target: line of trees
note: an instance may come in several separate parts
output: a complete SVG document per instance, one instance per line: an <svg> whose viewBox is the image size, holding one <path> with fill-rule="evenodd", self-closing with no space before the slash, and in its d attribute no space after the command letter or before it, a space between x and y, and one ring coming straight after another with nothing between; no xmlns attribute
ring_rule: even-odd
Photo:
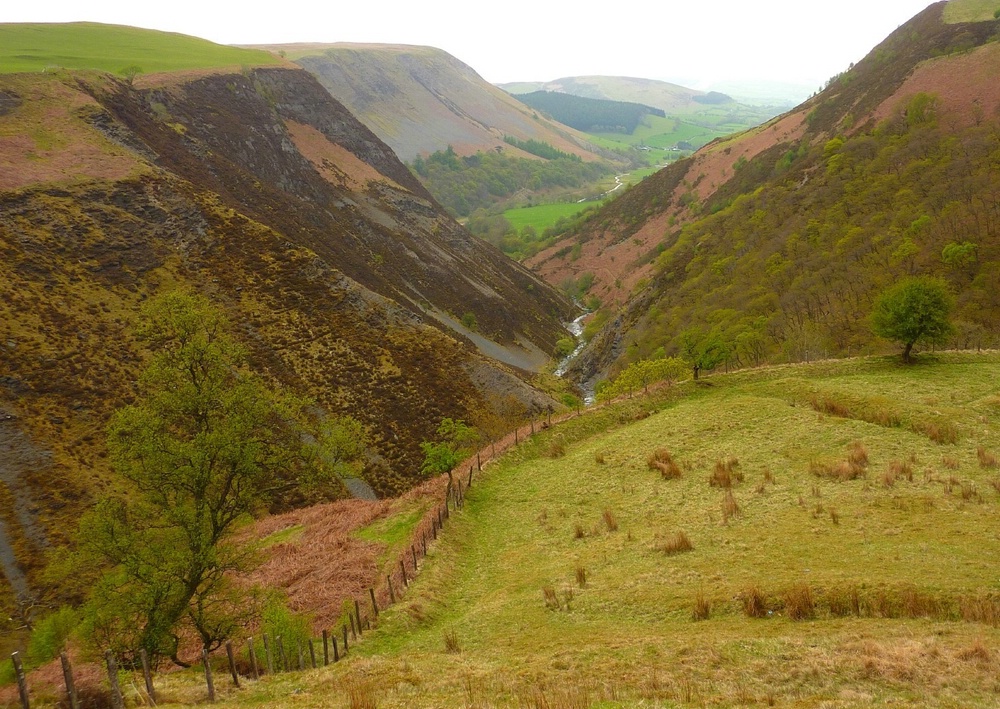
<svg viewBox="0 0 1000 709"><path fill-rule="evenodd" d="M556 121L585 132L618 132L632 134L647 114L666 118L665 112L660 109L636 103L589 98L560 92L537 91L514 96L521 102L552 117Z"/></svg>

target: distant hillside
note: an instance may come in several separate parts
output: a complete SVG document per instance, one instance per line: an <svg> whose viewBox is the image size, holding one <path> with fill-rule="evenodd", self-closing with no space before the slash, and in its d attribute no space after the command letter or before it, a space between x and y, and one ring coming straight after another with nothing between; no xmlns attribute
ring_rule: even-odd
<svg viewBox="0 0 1000 709"><path fill-rule="evenodd" d="M598 159L585 136L538 115L510 96L484 80L470 67L445 52L435 48L395 45L334 44L273 46L268 49L279 51L316 76L324 87L393 149L402 160L407 161L452 146L460 156L505 147L504 136L509 135L522 140L534 139L589 160Z"/></svg>
<svg viewBox="0 0 1000 709"><path fill-rule="evenodd" d="M0 73L48 71L59 68L75 70L98 70L117 74L128 69L142 73L197 69L281 64L280 58L264 51L226 46L190 36L124 26L80 22L60 24L0 24Z"/></svg>
<svg viewBox="0 0 1000 709"><path fill-rule="evenodd" d="M258 374L312 400L325 412L355 416L365 426L370 450L364 476L384 496L421 481L422 441L431 439L444 416L476 422L501 409L512 417L555 404L528 382L550 359L572 306L553 289L452 220L389 149L301 68L274 67L161 74L153 86L138 86L108 74L63 72L0 74L0 410L0 567L19 591L37 584L46 546L72 534L77 516L109 482L105 430L111 412L132 399L148 353L133 335L142 302L167 290L182 289L202 294L227 315ZM0 637L6 641L13 594L0 582Z"/></svg>
<svg viewBox="0 0 1000 709"><path fill-rule="evenodd" d="M668 82L634 77L579 76L568 77L546 82L526 82L499 84L500 88L515 94L533 93L538 91L557 92L587 98L636 103L657 108L674 115L697 111L704 106L695 99L705 96L707 92L699 91Z"/></svg>
<svg viewBox="0 0 1000 709"><path fill-rule="evenodd" d="M1000 268L1000 177L994 165L1000 150L1000 85L994 80L1000 57L996 21L949 24L941 21L945 3L936 3L904 25L846 73L833 79L823 92L794 111L750 132L711 144L691 158L659 172L589 219L565 239L529 262L552 283L587 276L594 294L606 303L627 303L577 362L577 374L584 379L658 352L679 353L685 330L716 335L726 346L733 366L882 349L866 324L873 300L881 290L905 274L926 273L945 279L957 298L955 347L1000 345L1000 303L993 283Z"/></svg>
<svg viewBox="0 0 1000 709"><path fill-rule="evenodd" d="M664 110L634 103L586 98L563 93L546 91L537 91L516 96L521 102L550 116L561 123L585 132L620 131L626 133L632 133L646 114L666 117Z"/></svg>

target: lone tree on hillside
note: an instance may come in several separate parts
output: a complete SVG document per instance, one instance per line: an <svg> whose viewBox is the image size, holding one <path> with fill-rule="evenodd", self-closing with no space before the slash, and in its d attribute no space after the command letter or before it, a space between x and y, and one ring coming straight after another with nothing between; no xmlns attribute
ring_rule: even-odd
<svg viewBox="0 0 1000 709"><path fill-rule="evenodd" d="M108 448L114 469L121 477L120 493L104 500L80 522L80 539L84 560L96 560L106 570L93 589L84 616L92 642L134 660L144 648L154 661L167 656L179 664L180 637L194 634L206 650L215 649L253 613L250 592L232 585L229 574L252 569L258 558L252 542L234 540L236 530L258 513L307 500L338 497L344 491L339 477L358 464L364 451L361 425L351 419L311 420L309 401L270 389L247 368L247 351L228 336L224 319L204 300L176 292L153 300L145 309L138 334L154 354L139 383L138 401L115 412L108 428Z"/></svg>
<svg viewBox="0 0 1000 709"><path fill-rule="evenodd" d="M940 279L926 276L906 277L888 288L877 299L871 317L871 323L874 333L881 337L903 343L903 362L910 363L912 348L916 343L944 344L953 332L949 317L953 301L945 283Z"/></svg>
<svg viewBox="0 0 1000 709"><path fill-rule="evenodd" d="M700 370L712 370L727 361L731 353L729 347L719 334L715 332L711 332L707 335L698 328L690 328L681 334L681 348L683 359L690 363L694 380L699 380Z"/></svg>
<svg viewBox="0 0 1000 709"><path fill-rule="evenodd" d="M443 418L436 431L439 438L437 442L423 442L419 445L426 456L421 466L421 472L428 476L437 475L447 473L449 477L447 494L451 493L453 481L452 476L452 470L467 456L473 451L474 444L479 440L479 434L476 430L459 419Z"/></svg>

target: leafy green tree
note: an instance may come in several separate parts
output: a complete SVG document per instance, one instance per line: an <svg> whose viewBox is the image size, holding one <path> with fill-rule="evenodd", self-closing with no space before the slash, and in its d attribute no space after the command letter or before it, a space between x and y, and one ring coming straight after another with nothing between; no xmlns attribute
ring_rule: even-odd
<svg viewBox="0 0 1000 709"><path fill-rule="evenodd" d="M916 343L943 344L954 331L949 319L953 301L945 283L941 279L925 276L917 276L902 279L884 291L876 301L871 317L871 324L875 335L902 343L904 347L902 355L904 362L911 363L911 350Z"/></svg>
<svg viewBox="0 0 1000 709"><path fill-rule="evenodd" d="M701 370L712 370L727 360L730 355L730 348L718 333L713 332L706 335L700 329L692 328L681 333L681 344L683 358L691 364L693 379L698 380Z"/></svg>
<svg viewBox="0 0 1000 709"><path fill-rule="evenodd" d="M421 472L428 476L447 473L449 477L448 492L449 494L453 485L452 471L464 458L471 454L474 445L479 439L479 434L476 429L466 424L462 420L443 418L436 431L439 440L434 442L423 442L419 445L426 456L421 466Z"/></svg>
<svg viewBox="0 0 1000 709"><path fill-rule="evenodd" d="M247 351L228 336L225 319L203 299L175 292L153 300L145 307L138 335L155 353L140 380L138 401L115 412L107 430L110 459L123 484L121 492L103 500L81 521L80 538L84 559L102 563L106 571L95 586L86 607L85 622L95 644L134 658L142 648L155 660L167 656L179 664L180 637L192 631L209 651L233 634L255 607L246 594L231 583L230 574L251 569L257 560L254 546L234 539L237 529L257 513L306 500L339 497L344 489L338 477L358 465L364 450L361 426L351 419L330 420L319 425L309 419L309 401L269 389L247 366Z"/></svg>

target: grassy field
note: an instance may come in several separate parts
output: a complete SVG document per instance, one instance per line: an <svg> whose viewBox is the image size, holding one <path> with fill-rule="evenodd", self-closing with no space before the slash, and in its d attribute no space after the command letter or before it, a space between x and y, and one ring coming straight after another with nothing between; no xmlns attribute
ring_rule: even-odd
<svg viewBox="0 0 1000 709"><path fill-rule="evenodd" d="M267 52L224 46L190 36L122 26L90 23L42 24L12 24L0 24L0 73L37 72L57 68L104 71L117 74L127 67L138 67L145 73L228 66L276 64L281 60Z"/></svg>
<svg viewBox="0 0 1000 709"><path fill-rule="evenodd" d="M403 601L381 614L380 627L335 668L285 675L258 683L227 700L231 706L526 707L648 707L727 706L864 707L887 704L935 707L996 706L1000 698L1000 645L998 583L1000 476L995 457L1000 451L1000 355L924 355L920 364L906 368L889 358L798 365L716 377L598 410L539 435L486 472L429 556ZM648 462L660 450L669 452L681 475L671 479ZM178 684L171 690L177 698L193 691Z"/></svg>
<svg viewBox="0 0 1000 709"><path fill-rule="evenodd" d="M995 11L1000 10L1000 1L996 0L951 0L945 7L944 17L945 21L953 23L963 22L984 21L993 19Z"/></svg>
<svg viewBox="0 0 1000 709"><path fill-rule="evenodd" d="M591 205L587 203L556 203L506 210L503 215L513 227L520 231L525 225L531 225L540 233L563 217L572 217Z"/></svg>

